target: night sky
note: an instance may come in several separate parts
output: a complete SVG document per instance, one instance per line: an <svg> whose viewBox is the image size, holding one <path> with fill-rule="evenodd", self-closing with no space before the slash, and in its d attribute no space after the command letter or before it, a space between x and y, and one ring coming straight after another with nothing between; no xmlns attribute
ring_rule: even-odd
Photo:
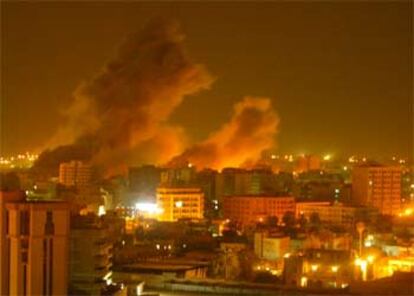
<svg viewBox="0 0 414 296"><path fill-rule="evenodd" d="M246 96L271 97L280 119L277 151L296 153L366 154L376 156L400 155L404 157L413 155L413 34L411 1L389 2L312 2L282 3L198 3L194 2L180 3L95 3L65 2L22 3L2 2L2 33L1 154L5 155L33 150L43 145L54 133L62 121L62 111L70 104L72 92L84 80L93 76L113 54L127 34L137 31L152 17L171 17L179 20L186 35L186 44L190 55L196 62L203 63L216 80L210 89L186 98L173 115L172 122L184 126L194 141L202 139L228 119L233 104Z"/></svg>

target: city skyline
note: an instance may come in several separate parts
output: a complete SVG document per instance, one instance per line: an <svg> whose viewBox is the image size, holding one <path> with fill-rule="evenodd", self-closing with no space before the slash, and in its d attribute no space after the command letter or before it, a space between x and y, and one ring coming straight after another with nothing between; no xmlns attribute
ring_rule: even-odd
<svg viewBox="0 0 414 296"><path fill-rule="evenodd" d="M138 30L153 16L173 18L179 22L186 37L185 44L192 60L203 65L214 79L209 89L185 97L172 112L169 122L184 127L190 144L202 141L230 119L233 105L247 96L269 97L280 121L273 151L277 153L307 153L343 155L359 154L377 157L390 156L412 157L412 34L410 5L410 1L387 3L314 3L307 5L295 3L236 4L224 3L209 3L197 5L193 3L120 3L2 3L2 27L4 43L2 50L3 69L1 154L6 155L42 147L63 123L61 111L70 105L72 94L81 82L91 79L114 54L115 50L128 34ZM214 22L206 22L217 13L220 17ZM28 45L21 47L23 40Z"/></svg>
<svg viewBox="0 0 414 296"><path fill-rule="evenodd" d="M414 173L413 0L348 1L344 0L292 1L21 1L1 0L1 49L0 155L0 295L107 295L115 296L172 295L383 295L414 296Z"/></svg>

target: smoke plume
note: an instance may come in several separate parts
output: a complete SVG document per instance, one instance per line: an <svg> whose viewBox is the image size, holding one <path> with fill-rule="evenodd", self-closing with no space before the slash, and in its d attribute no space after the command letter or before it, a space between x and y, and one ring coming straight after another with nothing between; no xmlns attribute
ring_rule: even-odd
<svg viewBox="0 0 414 296"><path fill-rule="evenodd" d="M40 156L37 165L48 164L56 167L59 162L74 158L90 159L94 164L108 168L115 163L128 163L143 151L151 152L145 160L151 162L165 161L183 150L184 133L180 128L168 125L167 120L186 95L190 95L209 87L213 79L202 65L193 63L188 56L183 44L184 38L177 23L163 20L151 21L139 34L131 35L120 48L116 57L107 63L100 73L90 80L80 85L74 94L73 102L66 112L66 124L60 129L47 145L49 149ZM167 140L173 141L175 145L168 145Z"/></svg>
<svg viewBox="0 0 414 296"><path fill-rule="evenodd" d="M225 124L217 131L204 141L188 149L183 153L172 160L169 165L181 165L187 162L191 163L199 168L203 168L207 167L216 169L220 169L226 167L238 167L243 165L256 163L259 159L263 151L273 146L279 120L271 105L271 101L266 98L254 98L248 97L241 101L235 104L232 117L229 122Z"/></svg>

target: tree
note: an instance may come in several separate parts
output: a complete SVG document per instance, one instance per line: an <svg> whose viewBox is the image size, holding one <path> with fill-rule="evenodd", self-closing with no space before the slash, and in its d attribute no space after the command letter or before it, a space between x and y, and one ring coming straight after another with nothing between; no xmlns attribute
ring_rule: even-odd
<svg viewBox="0 0 414 296"><path fill-rule="evenodd" d="M278 217L276 216L270 216L266 218L268 219L267 220L266 222L267 226L274 227L276 227L278 224Z"/></svg>
<svg viewBox="0 0 414 296"><path fill-rule="evenodd" d="M311 232L312 231L316 231L317 233L320 229L322 224L321 223L320 217L318 213L314 212L312 212L309 217L309 222Z"/></svg>
<svg viewBox="0 0 414 296"><path fill-rule="evenodd" d="M302 229L306 227L308 223L307 219L306 219L305 215L301 214L299 219L298 222L300 226Z"/></svg>
<svg viewBox="0 0 414 296"><path fill-rule="evenodd" d="M309 218L310 224L312 224L314 226L320 226L321 222L319 214L315 212L312 212Z"/></svg>
<svg viewBox="0 0 414 296"><path fill-rule="evenodd" d="M294 227L296 222L295 220L295 216L293 212L289 211L287 211L283 216L282 220L286 227L288 228L292 228Z"/></svg>

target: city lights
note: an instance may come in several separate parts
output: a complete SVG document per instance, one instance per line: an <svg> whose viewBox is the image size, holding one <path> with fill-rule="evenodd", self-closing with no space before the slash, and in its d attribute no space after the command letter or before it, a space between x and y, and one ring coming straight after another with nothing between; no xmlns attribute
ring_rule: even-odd
<svg viewBox="0 0 414 296"><path fill-rule="evenodd" d="M372 263L370 261L371 259L373 263L374 258L372 255L369 260L368 260L369 259L365 259L357 258L355 261L355 265L359 267L362 275L362 280L365 281L367 280L367 271L368 263Z"/></svg>
<svg viewBox="0 0 414 296"><path fill-rule="evenodd" d="M92 5L79 1L40 1L36 4L2 0L3 74L0 173L0 295L278 295L407 295L413 285L414 263L414 162L411 119L406 103L412 87L412 32L407 26L413 19L412 1L369 1L349 1L346 6L323 0L311 6L303 0L289 6L279 1L246 1L250 3L195 1L125 1Z"/></svg>
<svg viewBox="0 0 414 296"><path fill-rule="evenodd" d="M331 160L332 156L329 154L328 154L324 156L323 159L323 160L327 161Z"/></svg>
<svg viewBox="0 0 414 296"><path fill-rule="evenodd" d="M374 236L372 234L368 234L365 239L364 242L364 246L367 247L372 247L374 244Z"/></svg>
<svg viewBox="0 0 414 296"><path fill-rule="evenodd" d="M398 214L399 217L408 217L413 215L414 211L414 209L412 208L408 208L404 209L401 213Z"/></svg>
<svg viewBox="0 0 414 296"><path fill-rule="evenodd" d="M163 210L156 205L158 204L152 203L148 203L144 202L142 203L136 203L135 205L135 209L140 212L150 214L158 214L163 212Z"/></svg>
<svg viewBox="0 0 414 296"><path fill-rule="evenodd" d="M102 216L106 214L105 206L101 205L100 205L98 209L98 216Z"/></svg>

